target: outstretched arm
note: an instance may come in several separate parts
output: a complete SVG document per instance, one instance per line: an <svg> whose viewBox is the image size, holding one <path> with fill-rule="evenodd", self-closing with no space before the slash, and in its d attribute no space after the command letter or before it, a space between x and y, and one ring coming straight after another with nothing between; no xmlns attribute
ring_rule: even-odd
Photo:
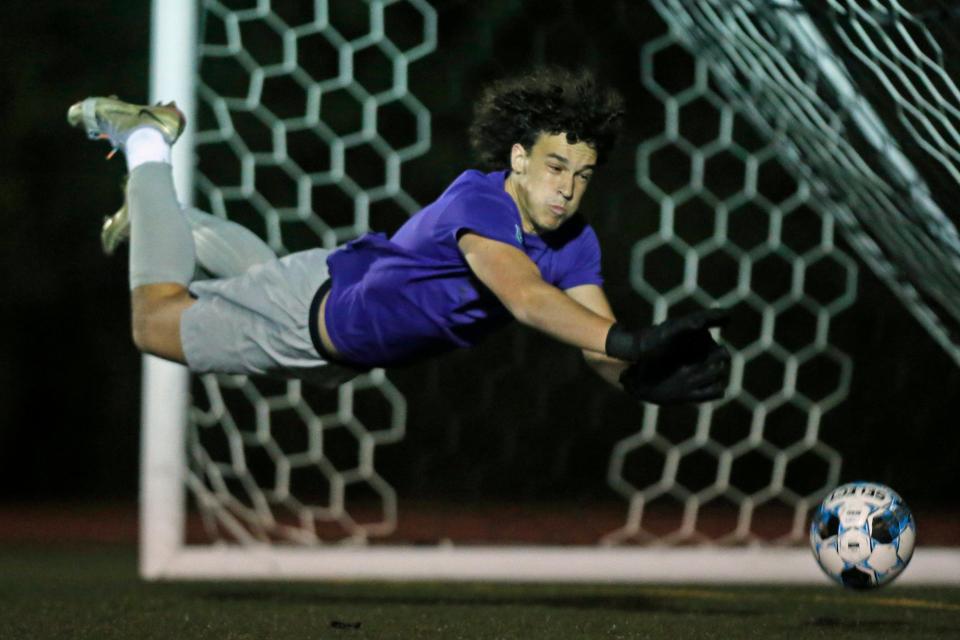
<svg viewBox="0 0 960 640"><path fill-rule="evenodd" d="M459 240L459 246L473 272L498 298L517 320L582 350L587 360L602 377L639 400L659 404L708 401L722 396L729 370L729 353L710 336L709 329L723 324L724 312L717 310L697 312L638 331L631 331L617 325L605 296L600 288L592 285L576 287L564 292L544 281L536 265L518 248L467 232Z"/></svg>
<svg viewBox="0 0 960 640"><path fill-rule="evenodd" d="M538 268L532 260L517 248L473 233L465 233L458 241L459 247L472 271L497 297L518 321L575 347L600 354L605 353L605 341L614 320L597 313L543 280Z"/></svg>
<svg viewBox="0 0 960 640"><path fill-rule="evenodd" d="M602 288L596 285L583 285L564 290L567 295L595 313L610 320L615 322L615 317L608 300ZM602 378L617 388L621 388L620 376L627 366L627 362L610 357L602 352L584 349L583 356L588 365Z"/></svg>

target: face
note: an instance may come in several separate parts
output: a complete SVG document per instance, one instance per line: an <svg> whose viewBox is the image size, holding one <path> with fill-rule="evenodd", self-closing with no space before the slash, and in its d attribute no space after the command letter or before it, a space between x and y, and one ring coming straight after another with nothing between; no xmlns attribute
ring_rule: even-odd
<svg viewBox="0 0 960 640"><path fill-rule="evenodd" d="M541 133L529 152L521 145L516 143L511 150L511 173L507 181L506 189L518 206L526 233L540 234L556 230L578 210L581 199L591 178L597 158L596 151L584 142L568 143L564 133L550 135Z"/></svg>

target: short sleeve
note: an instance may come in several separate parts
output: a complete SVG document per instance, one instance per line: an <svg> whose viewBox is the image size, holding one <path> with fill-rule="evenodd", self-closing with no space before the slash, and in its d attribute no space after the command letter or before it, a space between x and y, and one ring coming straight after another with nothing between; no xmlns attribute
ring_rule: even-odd
<svg viewBox="0 0 960 640"><path fill-rule="evenodd" d="M575 240L566 245L563 250L563 262L565 267L556 285L559 289L566 290L578 286L591 284L599 286L603 284L601 269L601 252L599 242L593 229L589 225L585 225Z"/></svg>
<svg viewBox="0 0 960 640"><path fill-rule="evenodd" d="M487 238L515 246L522 244L522 235L514 205L503 198L494 195L481 193L468 193L454 200L443 213L438 228L442 241L453 241L454 245L464 232L472 232Z"/></svg>

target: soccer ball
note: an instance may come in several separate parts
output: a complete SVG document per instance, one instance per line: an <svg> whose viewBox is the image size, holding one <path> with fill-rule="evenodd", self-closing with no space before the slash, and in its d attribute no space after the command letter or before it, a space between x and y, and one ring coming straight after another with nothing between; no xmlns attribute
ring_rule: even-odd
<svg viewBox="0 0 960 640"><path fill-rule="evenodd" d="M891 582L908 564L915 549L916 527L912 513L899 495L884 485L866 482L853 482L834 489L824 500L814 514L810 530L810 540L812 551L819 565L828 576L845 587L856 589L872 589Z"/></svg>

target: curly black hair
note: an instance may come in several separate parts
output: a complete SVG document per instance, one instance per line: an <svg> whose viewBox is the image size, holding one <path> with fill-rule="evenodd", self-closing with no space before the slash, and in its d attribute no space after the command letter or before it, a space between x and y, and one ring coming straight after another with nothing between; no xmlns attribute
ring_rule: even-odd
<svg viewBox="0 0 960 640"><path fill-rule="evenodd" d="M604 162L619 133L625 111L623 99L616 91L601 86L589 71L573 72L559 67L539 67L523 75L494 82L484 90L475 107L474 118L469 130L470 142L483 169L501 169L510 167L510 149L517 142L529 151L541 133L551 135L565 132L570 145L582 141L596 150L599 164Z"/></svg>

